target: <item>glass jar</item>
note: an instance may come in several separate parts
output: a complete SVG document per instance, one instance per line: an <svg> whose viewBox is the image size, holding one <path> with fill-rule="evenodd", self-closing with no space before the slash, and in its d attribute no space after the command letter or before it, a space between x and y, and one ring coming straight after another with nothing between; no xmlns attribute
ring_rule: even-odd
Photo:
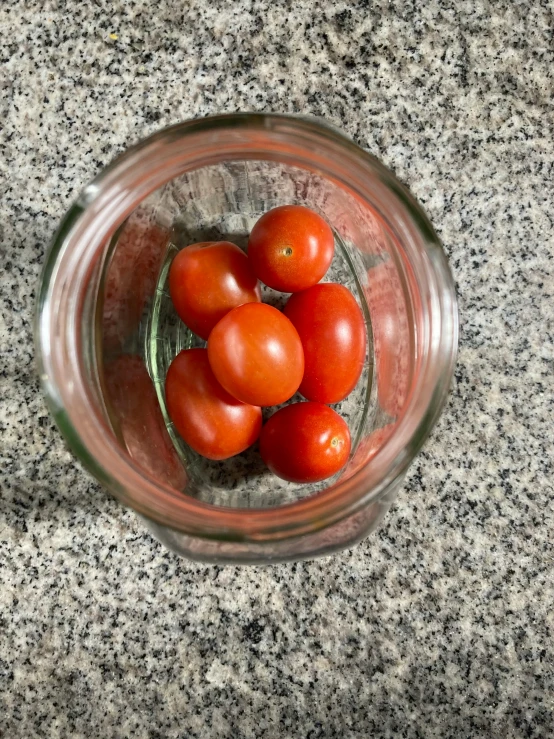
<svg viewBox="0 0 554 739"><path fill-rule="evenodd" d="M233 114L185 122L151 136L119 157L86 187L63 220L45 263L38 302L37 333L40 378L51 412L76 456L113 495L140 514L156 537L177 552L196 559L215 562L265 562L312 557L353 545L375 528L391 504L408 467L436 421L447 395L457 349L457 311L453 283L442 247L422 209L388 169L333 128L314 120L280 115ZM279 480L262 467L256 447L228 461L211 462L195 455L176 434L165 409L164 378L168 364L180 349L203 344L176 318L167 292L167 271L176 250L197 241L230 240L245 248L249 231L261 213L279 204L301 203L321 213L335 231L335 259L325 279L348 285L367 319L368 349L364 371L354 392L336 408L350 425L353 444L349 463L332 479L316 485L293 485ZM265 299L280 307L287 297L266 289Z"/></svg>

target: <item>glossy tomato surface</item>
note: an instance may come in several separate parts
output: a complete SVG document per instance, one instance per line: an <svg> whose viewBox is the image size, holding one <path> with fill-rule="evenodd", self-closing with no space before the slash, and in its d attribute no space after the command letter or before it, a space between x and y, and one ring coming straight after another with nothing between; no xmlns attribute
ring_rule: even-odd
<svg viewBox="0 0 554 739"><path fill-rule="evenodd" d="M237 245L225 242L205 242L187 246L178 253L171 264L169 276L169 286L172 302L180 318L192 331L203 339L207 339L212 329L221 318L232 309L245 303L257 302L261 300L260 287L247 256Z"/></svg>
<svg viewBox="0 0 554 739"><path fill-rule="evenodd" d="M191 349L180 352L171 363L167 374L165 387L168 413L177 430L186 443L201 455L213 460L222 460L238 454L255 442L259 435L262 423L261 408L242 403L229 395L217 381L210 367L206 349Z"/></svg>
<svg viewBox="0 0 554 739"><path fill-rule="evenodd" d="M299 389L303 396L309 400L332 404L344 399L355 387L363 368L366 350L366 329L362 313L351 292L344 286L333 283L323 283L291 296L284 310L285 315L289 318L297 330L303 345L305 360L304 376Z"/></svg>
<svg viewBox="0 0 554 739"><path fill-rule="evenodd" d="M277 405L291 398L299 387L304 372L304 356L301 342L296 330L289 320L278 310L266 304L250 303L236 308L227 314L214 328L208 340L208 354L211 366L217 379L230 394L246 403L263 406Z"/></svg>
<svg viewBox="0 0 554 739"><path fill-rule="evenodd" d="M303 402L286 406L275 413L263 427L260 439L260 450L262 458L272 472L285 480L300 483L316 482L330 477L340 470L347 462L351 446L350 434L347 424L334 410L321 403Z"/></svg>
<svg viewBox="0 0 554 739"><path fill-rule="evenodd" d="M296 292L316 284L326 273L332 260L334 252L334 237L331 229L324 219L316 213L305 207L297 205L288 205L271 209L259 219L252 230L248 245L248 255L257 277L268 286L284 292Z"/></svg>

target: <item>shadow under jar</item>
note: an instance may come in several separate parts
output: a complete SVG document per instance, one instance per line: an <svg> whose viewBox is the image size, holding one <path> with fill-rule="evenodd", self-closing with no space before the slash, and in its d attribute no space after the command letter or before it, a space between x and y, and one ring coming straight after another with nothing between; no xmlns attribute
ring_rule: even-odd
<svg viewBox="0 0 554 739"><path fill-rule="evenodd" d="M391 504L409 466L438 417L449 388L457 346L457 309L452 279L442 247L418 203L384 166L334 129L313 120L278 115L236 114L185 122L155 134L121 156L86 187L61 224L44 267L38 303L37 333L40 376L49 407L74 453L101 483L125 504L141 514L154 535L172 549L191 558L215 562L266 562L313 557L352 545L375 528ZM347 466L331 480L309 485L290 484L272 475L260 460L257 445L232 459L216 463L198 456L179 438L165 410L164 379L171 360L181 349L205 345L178 320L168 295L168 268L177 250L198 241L229 240L245 249L251 227L264 212L277 205L302 204L321 214L335 231L335 257L324 281L339 282L350 288L365 316L368 341L364 371L352 394L334 407L349 424L353 447ZM263 288L265 301L282 308L288 296ZM264 409L265 419L275 409Z"/></svg>

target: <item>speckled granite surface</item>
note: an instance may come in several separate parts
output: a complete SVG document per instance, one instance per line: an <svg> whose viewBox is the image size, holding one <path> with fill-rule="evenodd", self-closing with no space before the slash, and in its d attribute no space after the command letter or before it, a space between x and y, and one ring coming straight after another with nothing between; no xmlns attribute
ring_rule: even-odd
<svg viewBox="0 0 554 739"><path fill-rule="evenodd" d="M553 440L554 218L553 6L547 1L481 3L469 1L391 2L232 2L47 2L4 0L0 7L0 185L1 260L0 265L0 737L20 737L548 737L554 734ZM32 314L35 287L46 244L74 194L117 152L156 128L191 116L245 109L304 112L326 116L393 168L425 205L448 250L459 289L462 327L459 363L449 404L382 529L353 550L318 562L247 569L204 567L180 560L153 541L133 515L111 500L75 465L49 419L37 389L33 363Z"/></svg>

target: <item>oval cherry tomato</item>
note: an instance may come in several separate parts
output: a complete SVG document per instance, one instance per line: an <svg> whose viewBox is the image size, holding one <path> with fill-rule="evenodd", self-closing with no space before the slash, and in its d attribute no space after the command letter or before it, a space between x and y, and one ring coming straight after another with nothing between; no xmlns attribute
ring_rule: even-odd
<svg viewBox="0 0 554 739"><path fill-rule="evenodd" d="M221 318L232 309L245 303L260 302L261 298L260 287L246 254L235 244L223 241L193 244L181 250L175 257L170 267L169 280L169 289L173 304L181 320L195 333L203 339L207 339L212 329Z"/></svg>
<svg viewBox="0 0 554 739"><path fill-rule="evenodd" d="M304 358L301 342L296 330L289 320L277 309L266 304L249 303L232 310L214 328L208 340L208 353L210 364L217 379L230 394L246 403L263 406L278 405L292 397L300 385L304 369Z"/></svg>
<svg viewBox="0 0 554 739"><path fill-rule="evenodd" d="M322 403L303 402L286 406L275 413L263 427L260 439L260 450L263 460L274 474L288 481L302 483L315 482L328 478L340 470L345 464L349 456L351 444L349 429L344 420L332 409Z"/></svg>
<svg viewBox="0 0 554 739"><path fill-rule="evenodd" d="M283 311L298 331L303 345L305 360L304 376L299 389L303 396L310 400L332 404L344 399L354 388L362 372L366 349L366 332L364 319L356 300L346 287L333 283L323 283L291 296Z"/></svg>
<svg viewBox="0 0 554 739"><path fill-rule="evenodd" d="M259 435L262 423L261 408L242 403L229 395L217 381L210 367L206 349L191 349L180 352L171 363L167 374L165 387L168 413L177 430L187 444L200 454L212 460L222 460L238 454L255 442Z"/></svg>
<svg viewBox="0 0 554 739"><path fill-rule="evenodd" d="M296 292L316 284L326 273L332 260L334 252L334 238L331 228L319 215L305 207L297 205L289 205L275 208L263 215L257 222L251 232L248 245L248 255L257 277L270 287L285 292Z"/></svg>

